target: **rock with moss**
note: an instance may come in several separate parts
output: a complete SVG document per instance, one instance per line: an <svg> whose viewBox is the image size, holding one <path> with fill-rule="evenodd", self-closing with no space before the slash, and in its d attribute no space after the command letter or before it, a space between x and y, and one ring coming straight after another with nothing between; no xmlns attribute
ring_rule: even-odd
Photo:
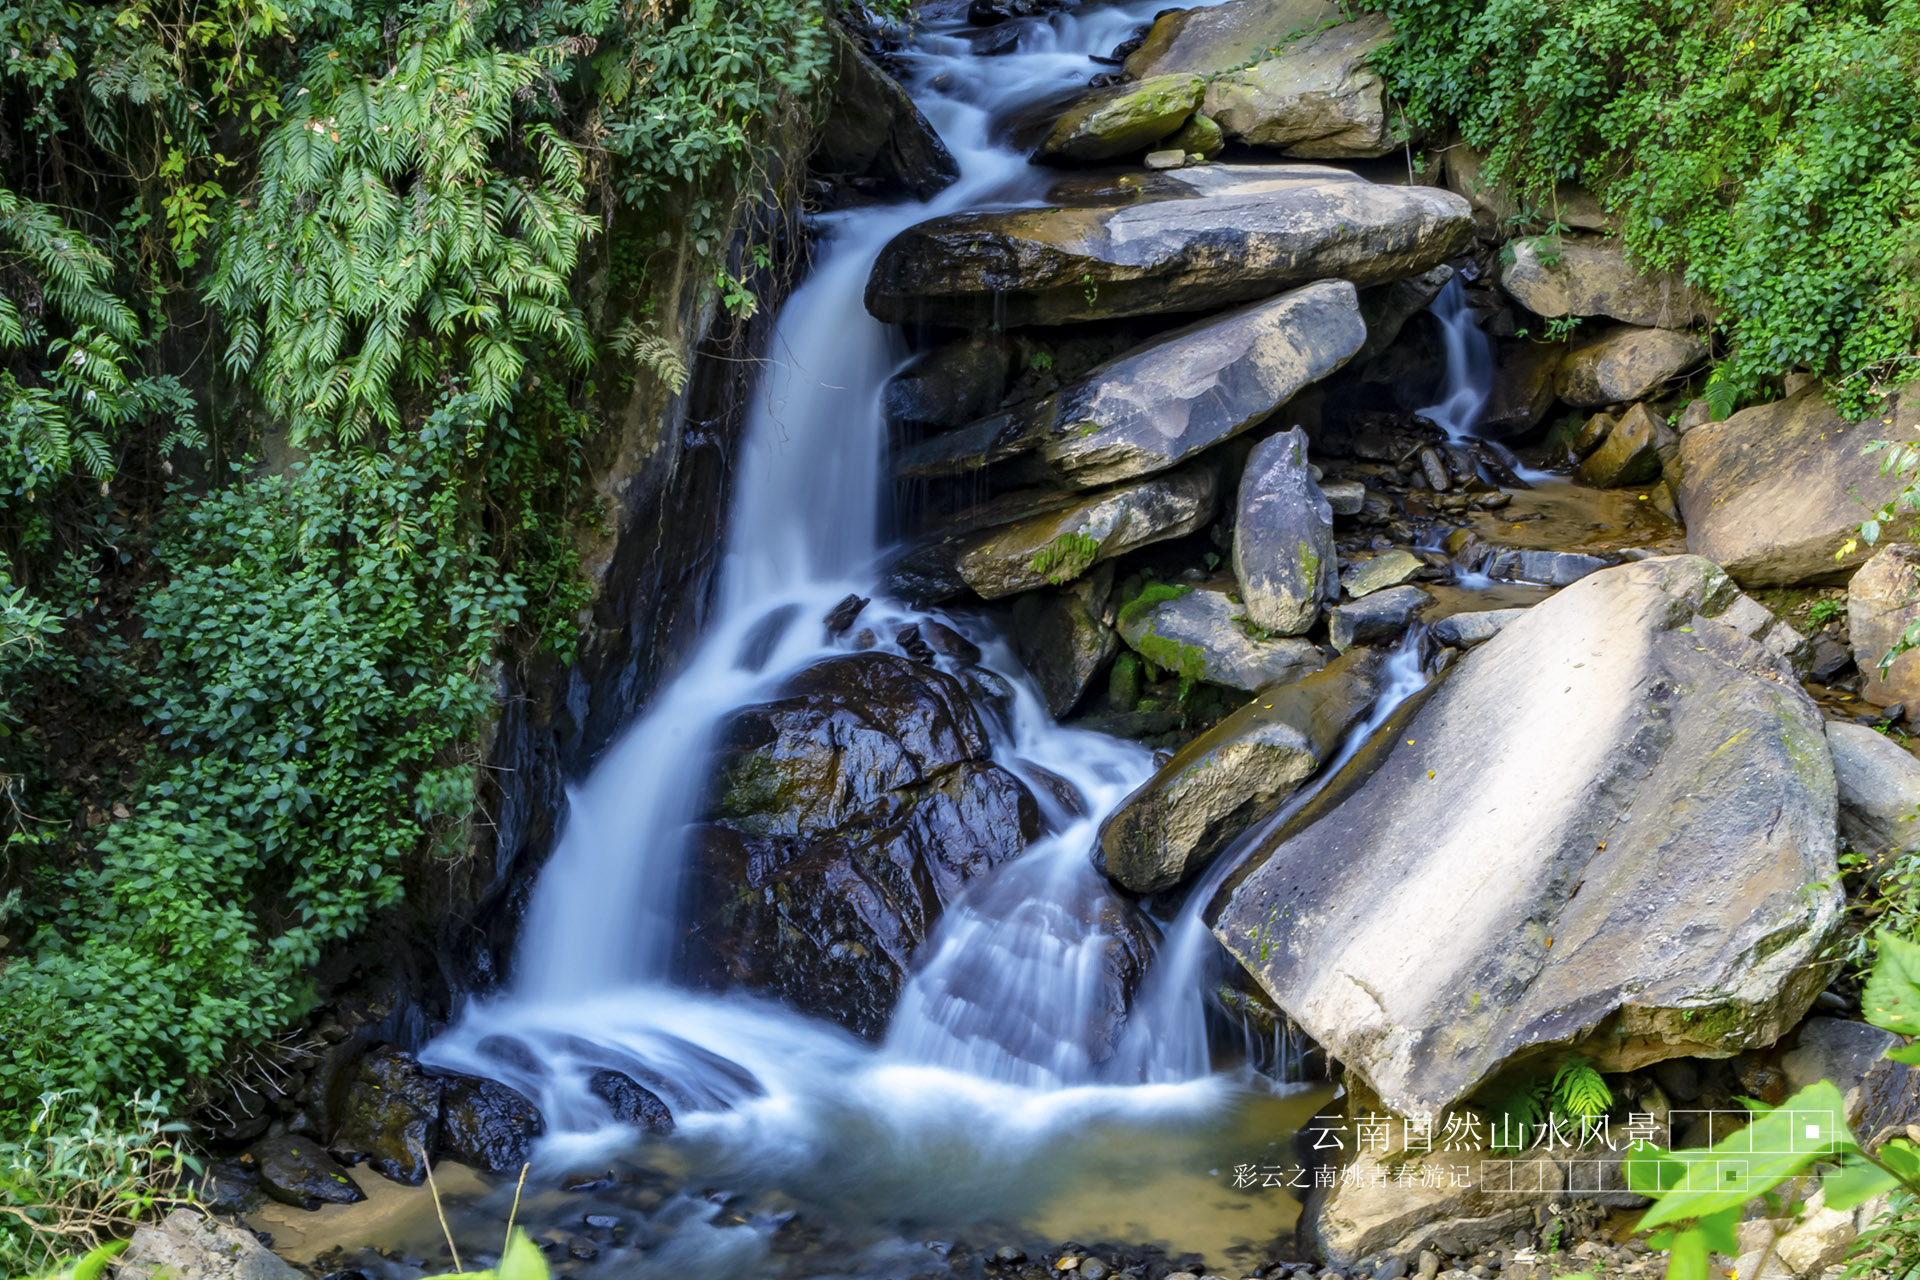
<svg viewBox="0 0 1920 1280"><path fill-rule="evenodd" d="M1619 326L1571 346L1554 374L1554 388L1560 399L1575 407L1594 408L1641 400L1661 392L1672 380L1698 367L1709 355L1706 343L1693 334L1673 330Z"/></svg>
<svg viewBox="0 0 1920 1280"><path fill-rule="evenodd" d="M1500 284L1520 304L1543 318L1604 316L1632 325L1673 329L1702 325L1712 319L1712 308L1706 299L1673 273L1644 269L1632 261L1622 243L1597 236L1543 236L1518 239L1511 243L1511 259L1501 269Z"/></svg>
<svg viewBox="0 0 1920 1280"><path fill-rule="evenodd" d="M1122 639L1148 663L1190 685L1205 682L1251 692L1263 686L1300 678L1325 666L1326 656L1319 647L1301 638L1270 636L1249 619L1245 606L1219 587L1196 587L1183 584L1152 584L1139 596L1122 606L1117 623Z"/></svg>
<svg viewBox="0 0 1920 1280"><path fill-rule="evenodd" d="M316 1142L302 1135L286 1134L261 1140L248 1149L246 1155L259 1175L259 1186L271 1199L305 1210L315 1210L326 1204L351 1204L366 1200L366 1195L340 1165Z"/></svg>
<svg viewBox="0 0 1920 1280"><path fill-rule="evenodd" d="M708 821L693 832L697 908L687 948L690 967L704 981L775 995L869 1037L882 1033L918 949L946 906L966 884L1017 855L1041 832L1038 806L1025 784L992 760L990 742L965 684L956 676L892 653L876 651L831 658L792 677L773 701L740 709L724 728Z"/></svg>
<svg viewBox="0 0 1920 1280"><path fill-rule="evenodd" d="M1199 105L1204 83L1199 75L1172 74L1096 89L1067 107L1036 151L1036 159L1052 162L1093 163L1143 152L1181 128Z"/></svg>
<svg viewBox="0 0 1920 1280"><path fill-rule="evenodd" d="M1723 1057L1773 1042L1797 1022L1827 979L1821 960L1844 908L1835 853L1835 777L1819 711L1778 657L1721 619L1741 598L1726 574L1699 556L1650 559L1593 574L1532 608L1468 654L1311 819L1267 834L1217 902L1216 934L1281 1009L1398 1113L1443 1112L1511 1062L1577 1051L1611 1073L1683 1056Z"/></svg>
<svg viewBox="0 0 1920 1280"><path fill-rule="evenodd" d="M1686 526L1688 549L1721 563L1743 587L1785 587L1846 580L1873 551L1858 535L1862 518L1892 498L1904 487L1900 477L1880 474L1883 455L1864 452L1871 441L1920 444L1920 395L1906 394L1881 413L1856 421L1838 414L1815 386L1780 401L1739 411L1725 420L1698 426L1681 436L1677 503Z"/></svg>
<svg viewBox="0 0 1920 1280"><path fill-rule="evenodd" d="M1166 10L1156 18L1140 47L1127 57L1124 68L1130 77L1142 78L1177 72L1217 75L1255 64L1274 48L1342 20L1342 9L1330 0L1229 0L1216 5Z"/></svg>
<svg viewBox="0 0 1920 1280"><path fill-rule="evenodd" d="M1196 111L1181 128L1164 140L1164 146L1190 156L1195 154L1209 159L1225 148L1226 139L1218 122L1203 111Z"/></svg>
<svg viewBox="0 0 1920 1280"><path fill-rule="evenodd" d="M1075 203L1024 209L963 212L930 219L899 234L878 254L866 291L867 308L883 321L944 324L964 328L1061 324L1128 316L1210 311L1330 277L1367 287L1428 271L1466 247L1474 231L1466 201L1443 189L1377 184L1347 171L1311 165L1210 165L1137 176L1078 194Z"/></svg>
<svg viewBox="0 0 1920 1280"><path fill-rule="evenodd" d="M1232 551L1234 572L1242 590L1248 617L1261 629L1276 635L1299 635L1309 630L1319 618L1323 602L1338 592L1337 560L1333 537L1333 508L1316 483L1307 458L1308 439L1305 430L1295 428L1269 437L1256 445L1242 474Z"/></svg>
<svg viewBox="0 0 1920 1280"><path fill-rule="evenodd" d="M1350 563L1339 575L1340 584L1351 598L1358 600L1370 594L1409 582L1427 572L1429 566L1421 557L1403 548L1393 548L1368 558Z"/></svg>
<svg viewBox="0 0 1920 1280"><path fill-rule="evenodd" d="M352 1162L364 1159L382 1176L409 1185L418 1185L425 1177L428 1158L438 1149L443 1081L425 1074L411 1054L390 1050L370 1054L363 1058L347 1082L340 1126L330 1145L332 1152Z"/></svg>
<svg viewBox="0 0 1920 1280"><path fill-rule="evenodd" d="M1115 616L1113 572L1110 565L1102 566L1065 587L1027 593L1015 599L1012 630L1015 648L1056 718L1065 717L1084 696L1119 650L1120 642L1114 627Z"/></svg>
<svg viewBox="0 0 1920 1280"><path fill-rule="evenodd" d="M993 599L1050 586L1061 586L1077 579L1094 565L1138 547L1193 533L1213 517L1216 483L1210 467L1196 466L1157 476L1143 482L1098 493L1059 511L1041 515L969 538L958 553L957 570L968 586L984 598Z"/></svg>
<svg viewBox="0 0 1920 1280"><path fill-rule="evenodd" d="M899 474L916 479L967 474L986 464L1036 451L1048 479L1076 488L1092 488L1162 471L1265 421L1302 389L1340 369L1367 338L1354 288L1343 281L1322 281L1167 333L1098 366L1049 395L905 450L895 465Z"/></svg>
<svg viewBox="0 0 1920 1280"><path fill-rule="evenodd" d="M1348 727L1363 714L1378 693L1382 660L1376 651L1356 650L1315 673L1257 691L1252 701L1182 749L1121 805L1102 827L1093 855L1097 866L1119 886L1141 895L1171 888L1198 874L1232 839L1271 813L1337 749Z"/></svg>
<svg viewBox="0 0 1920 1280"><path fill-rule="evenodd" d="M1349 22L1319 29L1283 45L1252 66L1220 76L1208 84L1202 109L1218 123L1227 139L1301 158L1363 158L1380 156L1403 147L1409 139L1403 116L1387 108L1383 82L1371 64L1375 55L1394 41L1392 23L1384 13L1369 13Z"/></svg>

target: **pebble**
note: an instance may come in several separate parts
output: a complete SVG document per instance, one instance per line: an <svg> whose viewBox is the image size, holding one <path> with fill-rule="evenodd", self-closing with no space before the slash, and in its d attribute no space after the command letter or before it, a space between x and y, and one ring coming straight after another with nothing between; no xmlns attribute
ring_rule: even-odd
<svg viewBox="0 0 1920 1280"><path fill-rule="evenodd" d="M1008 1244L997 1249L993 1256L996 1262L1009 1265L1018 1265L1028 1260L1024 1250Z"/></svg>
<svg viewBox="0 0 1920 1280"><path fill-rule="evenodd" d="M1407 1263L1402 1258L1389 1258L1378 1266L1374 1272L1375 1280L1401 1280L1408 1275Z"/></svg>
<svg viewBox="0 0 1920 1280"><path fill-rule="evenodd" d="M1425 1280L1430 1280L1438 1274L1441 1266L1441 1259L1439 1255L1431 1250L1422 1250L1418 1256L1418 1273Z"/></svg>
<svg viewBox="0 0 1920 1280"><path fill-rule="evenodd" d="M585 1225L591 1228L610 1230L617 1229L619 1225L619 1220L616 1216L604 1214L591 1214L584 1217Z"/></svg>
<svg viewBox="0 0 1920 1280"><path fill-rule="evenodd" d="M1103 1261L1095 1257L1086 1257L1080 1264L1078 1268L1078 1274L1086 1280L1102 1280L1109 1275L1109 1268Z"/></svg>

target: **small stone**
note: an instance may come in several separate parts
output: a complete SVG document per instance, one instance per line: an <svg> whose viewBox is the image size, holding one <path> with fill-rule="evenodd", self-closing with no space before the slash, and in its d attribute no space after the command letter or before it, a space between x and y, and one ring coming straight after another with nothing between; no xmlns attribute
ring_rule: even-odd
<svg viewBox="0 0 1920 1280"><path fill-rule="evenodd" d="M1439 1272L1441 1265L1441 1259L1439 1255L1431 1250L1422 1250L1418 1256L1418 1274L1425 1280L1432 1280Z"/></svg>
<svg viewBox="0 0 1920 1280"><path fill-rule="evenodd" d="M1145 159L1146 167L1155 170L1171 170L1185 167L1188 162L1186 153L1178 149L1167 149L1149 152Z"/></svg>
<svg viewBox="0 0 1920 1280"><path fill-rule="evenodd" d="M1332 645L1339 653L1346 653L1358 644L1389 644L1398 640L1421 610L1432 602L1432 597L1417 587L1398 586L1338 607L1330 615L1329 634Z"/></svg>
<svg viewBox="0 0 1920 1280"><path fill-rule="evenodd" d="M1324 481L1320 486L1322 494L1328 501L1335 515L1358 515L1364 510L1367 493L1366 487L1361 481Z"/></svg>
<svg viewBox="0 0 1920 1280"><path fill-rule="evenodd" d="M1078 1269L1078 1274L1085 1280L1103 1280L1110 1274L1110 1270L1106 1263L1096 1257L1088 1257L1083 1260Z"/></svg>
<svg viewBox="0 0 1920 1280"><path fill-rule="evenodd" d="M1351 564L1341 573L1341 581L1349 596L1357 600L1369 594L1410 581L1426 569L1425 561L1409 551L1397 548L1362 562Z"/></svg>
<svg viewBox="0 0 1920 1280"><path fill-rule="evenodd" d="M583 1261L591 1261L597 1258L599 1254L598 1246L587 1240L579 1237L571 1237L567 1244L567 1252L572 1258Z"/></svg>
<svg viewBox="0 0 1920 1280"><path fill-rule="evenodd" d="M1387 1259L1374 1270L1375 1280L1402 1280L1408 1273L1408 1266L1404 1259L1395 1257Z"/></svg>
<svg viewBox="0 0 1920 1280"><path fill-rule="evenodd" d="M823 619L829 638L836 638L847 631L869 603L871 599L855 594L850 594L837 604Z"/></svg>
<svg viewBox="0 0 1920 1280"><path fill-rule="evenodd" d="M1017 1265L1023 1263L1027 1260L1027 1256L1023 1249L1009 1245L998 1247L993 1256L995 1261L1004 1265Z"/></svg>
<svg viewBox="0 0 1920 1280"><path fill-rule="evenodd" d="M590 1228L604 1230L617 1230L620 1224L617 1216L604 1214L589 1214L584 1217L584 1224Z"/></svg>

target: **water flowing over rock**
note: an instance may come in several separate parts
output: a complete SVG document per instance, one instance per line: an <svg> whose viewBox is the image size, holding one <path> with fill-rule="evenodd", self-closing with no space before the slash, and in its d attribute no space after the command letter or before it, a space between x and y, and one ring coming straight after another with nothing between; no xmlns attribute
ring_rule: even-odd
<svg viewBox="0 0 1920 1280"><path fill-rule="evenodd" d="M1329 621L1329 640L1336 652L1345 653L1360 645L1394 643L1405 633L1422 610L1432 603L1432 596L1415 586L1396 586L1337 607L1332 611Z"/></svg>
<svg viewBox="0 0 1920 1280"><path fill-rule="evenodd" d="M1473 224L1464 199L1434 188L1377 185L1353 174L1320 166L1209 166L1147 176L1103 190L1111 204L951 214L924 222L896 236L880 254L867 285L867 308L882 320L974 327L1043 324L1212 309L1327 277L1339 277L1363 287L1425 272L1466 247Z"/></svg>
<svg viewBox="0 0 1920 1280"><path fill-rule="evenodd" d="M1051 475L1074 488L1093 488L1162 471L1267 419L1304 387L1340 369L1367 338L1353 286L1343 281L1324 281L1184 327L1100 365L1056 393L906 450L896 466L901 475L915 477L957 475L1037 448Z"/></svg>
<svg viewBox="0 0 1920 1280"><path fill-rule="evenodd" d="M1167 75L1095 90L1068 107L1036 152L1038 159L1079 163L1094 163L1140 152L1179 129L1199 105L1204 83L1198 75Z"/></svg>
<svg viewBox="0 0 1920 1280"><path fill-rule="evenodd" d="M885 652L828 658L793 677L779 700L736 712L724 737L711 823L696 832L702 908L691 948L697 970L716 980L774 994L870 1037L881 1034L912 957L944 907L966 882L1020 853L1040 832L1038 808L1024 784L988 758L988 738L964 686L954 676Z"/></svg>
<svg viewBox="0 0 1920 1280"><path fill-rule="evenodd" d="M1408 140L1386 108L1383 82L1371 66L1372 57L1395 39L1389 18L1377 13L1306 35L1252 66L1215 79L1208 85L1202 109L1218 123L1226 138L1305 159L1377 157L1399 148Z"/></svg>
<svg viewBox="0 0 1920 1280"><path fill-rule="evenodd" d="M1673 330L1620 327L1572 347L1556 372L1554 385L1559 397L1571 406L1590 408L1641 400L1660 391L1669 381L1699 366L1709 354L1706 343L1694 335Z"/></svg>
<svg viewBox="0 0 1920 1280"><path fill-rule="evenodd" d="M904 89L869 59L837 23L827 23L832 45L830 73L834 83L829 108L811 163L816 172L882 194L904 194L920 200L929 199L959 178L959 169L948 149Z"/></svg>
<svg viewBox="0 0 1920 1280"><path fill-rule="evenodd" d="M1833 770L1817 710L1776 656L1716 619L1740 598L1724 573L1699 557L1667 557L1596 573L1530 610L1466 657L1396 734L1386 758L1314 823L1272 835L1220 894L1215 933L1289 1016L1401 1114L1443 1111L1512 1059L1570 1045L1613 1071L1684 1055L1722 1056L1773 1041L1797 1021L1825 979L1815 959L1839 919Z"/></svg>
<svg viewBox="0 0 1920 1280"><path fill-rule="evenodd" d="M1607 316L1633 326L1677 328L1706 323L1712 317L1707 302L1672 273L1643 271L1631 261L1621 243L1597 237L1526 237L1512 242L1513 260L1501 270L1500 281L1508 293L1534 314L1549 318L1563 316Z"/></svg>
<svg viewBox="0 0 1920 1280"><path fill-rule="evenodd" d="M1204 681L1251 692L1269 684L1295 679L1325 666L1326 656L1318 646L1299 638L1257 638L1250 633L1245 606L1230 599L1226 591L1204 587L1180 589L1144 607L1137 603L1121 610L1118 629L1128 645L1151 663L1188 681Z"/></svg>
<svg viewBox="0 0 1920 1280"><path fill-rule="evenodd" d="M1380 691L1383 660L1377 651L1359 649L1296 681L1263 688L1248 704L1182 749L1103 824L1094 854L1096 864L1111 880L1134 893L1149 894L1176 886L1202 870L1235 837L1272 812L1333 753L1349 727L1363 715Z"/></svg>
<svg viewBox="0 0 1920 1280"><path fill-rule="evenodd" d="M1849 581L1847 595L1849 637L1857 665L1864 678L1860 696L1878 706L1901 705L1920 714L1920 651L1909 651L1885 662L1920 613L1920 548L1903 542L1880 547Z"/></svg>
<svg viewBox="0 0 1920 1280"><path fill-rule="evenodd" d="M1124 67L1129 77L1140 78L1176 72L1211 74L1250 64L1268 51L1326 23L1342 20L1342 10L1329 0L1230 0L1217 5L1167 11L1157 18L1140 48L1128 56Z"/></svg>
<svg viewBox="0 0 1920 1280"><path fill-rule="evenodd" d="M1298 428L1271 436L1255 446L1242 475L1233 543L1233 568L1243 593L1247 616L1259 627L1281 637L1303 634L1317 621L1323 601L1337 593L1337 561L1333 538L1333 507L1320 490L1307 461L1308 438L1305 431Z"/></svg>
<svg viewBox="0 0 1920 1280"><path fill-rule="evenodd" d="M1163 475L1135 485L1099 493L1064 510L1032 518L970 540L959 553L957 569L967 585L984 598L993 599L1051 585L1064 585L1095 565L1138 547L1186 535L1202 527L1214 514L1216 482L1211 468L1199 466Z"/></svg>
<svg viewBox="0 0 1920 1280"><path fill-rule="evenodd" d="M1700 425L1682 436L1679 457L1681 479L1675 496L1686 525L1688 550L1722 564L1738 583L1749 588L1799 585L1845 578L1872 553L1864 542L1844 557L1835 558L1846 542L1857 539L1860 521L1901 489L1900 479L1880 475L1880 455L1863 452L1871 440L1920 441L1920 397L1906 396L1889 412L1850 424L1812 386L1784 400L1743 410L1720 422Z"/></svg>

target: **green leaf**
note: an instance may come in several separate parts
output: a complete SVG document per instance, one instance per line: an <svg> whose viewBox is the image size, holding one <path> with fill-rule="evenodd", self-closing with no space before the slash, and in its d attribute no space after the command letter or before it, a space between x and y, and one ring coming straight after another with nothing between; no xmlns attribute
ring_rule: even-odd
<svg viewBox="0 0 1920 1280"><path fill-rule="evenodd" d="M1697 1229L1691 1229L1675 1234L1670 1247L1667 1280L1710 1280L1709 1250L1704 1232Z"/></svg>
<svg viewBox="0 0 1920 1280"><path fill-rule="evenodd" d="M1882 929L1877 936L1879 956L1862 993L1863 1016L1874 1025L1905 1035L1920 1035L1920 946Z"/></svg>
<svg viewBox="0 0 1920 1280"><path fill-rule="evenodd" d="M92 1249L75 1264L72 1273L72 1280L102 1280L114 1259L128 1247L130 1241L113 1241Z"/></svg>
<svg viewBox="0 0 1920 1280"><path fill-rule="evenodd" d="M1899 1179L1878 1166L1864 1160L1849 1160L1844 1162L1839 1172L1823 1180L1824 1200L1828 1208L1839 1210L1851 1209L1880 1194L1898 1189L1902 1185Z"/></svg>
<svg viewBox="0 0 1920 1280"><path fill-rule="evenodd" d="M524 1230L516 1228L507 1245L498 1269L498 1280L548 1280L549 1270L542 1254Z"/></svg>
<svg viewBox="0 0 1920 1280"><path fill-rule="evenodd" d="M1641 1230L1668 1223L1707 1217L1745 1203L1821 1159L1859 1150L1845 1123L1845 1102L1834 1084L1823 1080L1807 1087L1776 1109L1757 1111L1751 1124L1707 1151L1649 1152L1635 1155L1627 1161L1630 1186L1659 1198L1639 1223Z"/></svg>

